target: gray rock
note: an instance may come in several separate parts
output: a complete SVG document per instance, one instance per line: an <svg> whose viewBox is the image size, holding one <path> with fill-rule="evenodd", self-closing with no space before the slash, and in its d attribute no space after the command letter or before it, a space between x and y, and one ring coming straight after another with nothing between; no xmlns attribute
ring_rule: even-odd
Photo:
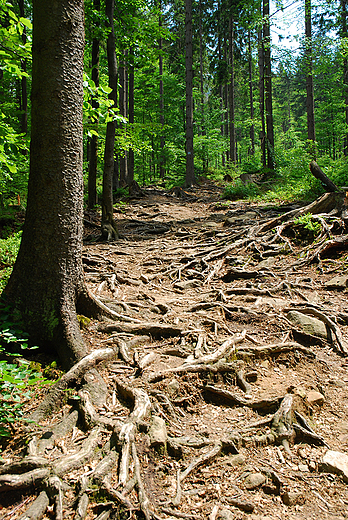
<svg viewBox="0 0 348 520"><path fill-rule="evenodd" d="M322 463L319 464L319 471L342 475L345 482L348 482L348 454L346 453L330 450L328 450L323 457Z"/></svg>
<svg viewBox="0 0 348 520"><path fill-rule="evenodd" d="M301 327L305 333L323 338L328 339L328 332L325 324L321 321L315 318L301 313L297 311L290 311L286 316L288 320L295 325Z"/></svg>
<svg viewBox="0 0 348 520"><path fill-rule="evenodd" d="M184 290L196 287L200 285L201 285L201 281L196 279L191 279L193 280L188 280L176 282L174 285L175 288L182 290Z"/></svg>
<svg viewBox="0 0 348 520"><path fill-rule="evenodd" d="M218 519L223 520L234 520L235 518L234 514L228 509L226 508L224 508L220 510L218 515Z"/></svg>
<svg viewBox="0 0 348 520"><path fill-rule="evenodd" d="M228 464L232 466L236 466L245 464L246 458L244 455L240 454L235 454L237 455L232 455L228 457Z"/></svg>
<svg viewBox="0 0 348 520"><path fill-rule="evenodd" d="M245 487L250 490L255 489L260 486L266 482L266 478L263 474L258 472L259 473L253 473L249 474L244 483L245 483Z"/></svg>
<svg viewBox="0 0 348 520"><path fill-rule="evenodd" d="M156 449L165 449L168 437L165 422L163 419L157 416L153 416L151 425L148 433L150 442L150 446Z"/></svg>
<svg viewBox="0 0 348 520"><path fill-rule="evenodd" d="M264 269L272 266L276 262L276 258L272 257L269 257L263 260L259 263L256 266L257 269Z"/></svg>
<svg viewBox="0 0 348 520"><path fill-rule="evenodd" d="M300 493L298 492L294 492L288 491L290 492L285 492L281 497L284 504L288 506L292 506L298 504L303 504L305 499L304 500L304 496Z"/></svg>
<svg viewBox="0 0 348 520"><path fill-rule="evenodd" d="M173 379L167 383L167 391L170 397L175 397L178 393L180 388L180 384L178 380L174 379Z"/></svg>
<svg viewBox="0 0 348 520"><path fill-rule="evenodd" d="M342 290L348 287L348 276L342 275L333 278L325 283L325 288L330 289Z"/></svg>

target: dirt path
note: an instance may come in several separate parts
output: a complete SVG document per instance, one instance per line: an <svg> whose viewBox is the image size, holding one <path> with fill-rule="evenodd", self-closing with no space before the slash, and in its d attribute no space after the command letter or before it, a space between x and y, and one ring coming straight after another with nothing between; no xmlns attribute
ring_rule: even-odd
<svg viewBox="0 0 348 520"><path fill-rule="evenodd" d="M149 501L150 518L235 519L270 520L339 519L348 518L348 475L338 474L324 457L328 450L338 451L341 462L348 456L348 361L339 352L339 340L330 324L335 318L345 346L348 338L347 290L337 282L327 283L339 275L346 275L347 256L342 253L322 261L320 265L301 263L298 256L302 244L286 237L281 240L253 240L248 234L253 227L291 208L263 207L240 202L225 204L221 202L219 188L208 183L180 198L148 189L147 197L121 207L118 217L121 240L110 244L90 242L97 231L87 225L84 264L89 289L118 316L117 320L91 323L83 331L91 351L109 346L118 346L118 359L103 365L101 372L107 387L106 403L96 408L100 417L123 424L132 416L122 388L141 390L150 399L152 411L136 422L135 442L145 494ZM111 511L109 518L143 518L137 513L122 513L112 500L105 503L91 487L87 493L90 499L86 519L96 518L103 511ZM72 449L77 437L85 435L78 427L45 451L52 462L66 450ZM92 461L64 475L64 482L73 488L83 475L92 475L97 463ZM316 331L295 323L299 312L310 320L319 316ZM63 518L74 518L67 488ZM15 520L28 507L28 503L14 513L9 507L4 518ZM108 476L115 489L120 479L116 463ZM136 457L132 457L127 482L136 472ZM128 497L131 503L138 503L135 490L130 489ZM100 446L109 439L105 431L101 435ZM70 405L66 405L60 416L67 415ZM11 452L6 452L5 459L11 463ZM147 508L141 507L145 518Z"/></svg>

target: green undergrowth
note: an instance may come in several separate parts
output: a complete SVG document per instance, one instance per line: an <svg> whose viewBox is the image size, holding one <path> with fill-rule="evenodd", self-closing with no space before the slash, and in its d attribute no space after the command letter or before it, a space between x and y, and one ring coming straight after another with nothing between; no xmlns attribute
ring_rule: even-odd
<svg viewBox="0 0 348 520"><path fill-rule="evenodd" d="M24 414L23 409L25 402L31 398L35 389L42 384L47 383L41 372L41 365L25 359L25 355L32 355L32 351L36 347L29 347L27 335L23 332L18 324L13 323L10 317L9 309L0 303L0 421L0 443L6 438L12 436L14 424L23 419ZM20 231L5 239L0 239L0 295L4 289L10 276L19 249L22 232Z"/></svg>
<svg viewBox="0 0 348 520"><path fill-rule="evenodd" d="M0 239L0 295L5 287L7 283L13 268L14 263L16 259L19 249L21 239L22 231L20 231L5 239Z"/></svg>
<svg viewBox="0 0 348 520"><path fill-rule="evenodd" d="M24 354L31 353L36 347L29 347L27 335L17 328L9 319L9 309L1 305L0 308L1 313L0 330L0 442L6 438L11 436L16 422L23 420L24 416L24 404L32 397L34 389L38 389L38 386L48 382L43 376L41 372L41 365L35 362L31 362L24 358Z"/></svg>

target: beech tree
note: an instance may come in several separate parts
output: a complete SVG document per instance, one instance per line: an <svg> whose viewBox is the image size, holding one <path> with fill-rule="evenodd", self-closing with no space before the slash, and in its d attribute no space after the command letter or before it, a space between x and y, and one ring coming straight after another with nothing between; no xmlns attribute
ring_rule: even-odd
<svg viewBox="0 0 348 520"><path fill-rule="evenodd" d="M84 44L84 13L83 0L51 2L48 7L46 0L33 0L33 60L30 168L26 216L20 250L10 279L4 293L5 299L21 317L25 330L30 334L31 340L37 342L48 351L58 354L65 367L69 367L86 353L78 322L76 309L87 315L96 310L95 305L88 293L84 282L82 264L83 204L82 145L83 62Z"/></svg>

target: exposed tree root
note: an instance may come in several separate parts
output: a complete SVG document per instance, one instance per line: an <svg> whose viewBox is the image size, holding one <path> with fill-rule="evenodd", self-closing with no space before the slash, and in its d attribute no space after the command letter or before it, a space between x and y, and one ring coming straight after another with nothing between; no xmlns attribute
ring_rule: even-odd
<svg viewBox="0 0 348 520"><path fill-rule="evenodd" d="M44 400L34 412L28 417L34 421L39 421L47 415L48 415L61 406L63 395L67 388L74 382L81 379L84 374L98 363L104 361L111 359L116 356L115 350L111 348L96 350L83 358L77 363L66 373L61 378L61 379L50 388Z"/></svg>

